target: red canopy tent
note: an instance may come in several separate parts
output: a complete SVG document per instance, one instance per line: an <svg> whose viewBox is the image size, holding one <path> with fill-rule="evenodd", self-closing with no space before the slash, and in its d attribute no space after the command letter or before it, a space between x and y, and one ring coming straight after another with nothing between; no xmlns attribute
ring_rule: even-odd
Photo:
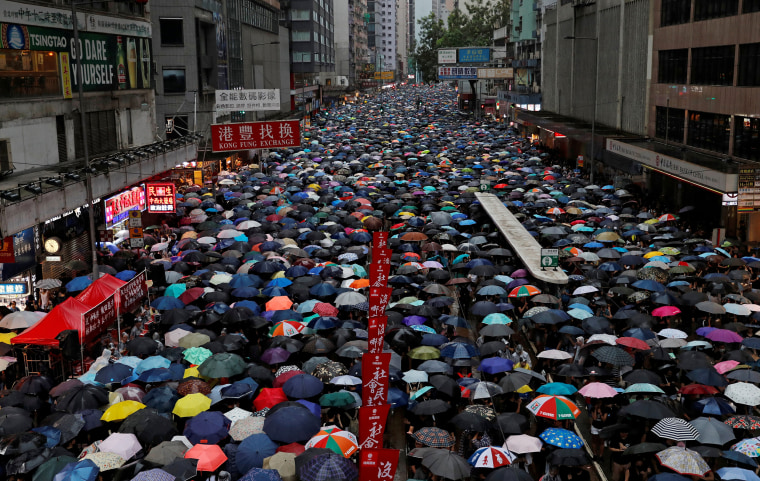
<svg viewBox="0 0 760 481"><path fill-rule="evenodd" d="M27 329L17 336L11 339L11 344L31 344L43 346L58 347L59 342L55 337L65 330L73 329L79 331L80 343L83 335L82 322L82 314L91 308L87 305L74 298L68 298L52 310L39 321Z"/></svg>
<svg viewBox="0 0 760 481"><path fill-rule="evenodd" d="M94 282L78 295L75 298L90 307L93 307L112 295L122 286L127 283L108 274L105 274Z"/></svg>

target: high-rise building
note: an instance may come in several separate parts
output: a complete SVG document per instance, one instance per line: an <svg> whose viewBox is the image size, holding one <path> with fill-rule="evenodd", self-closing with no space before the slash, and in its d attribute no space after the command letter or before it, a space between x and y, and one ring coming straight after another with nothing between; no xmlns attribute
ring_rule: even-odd
<svg viewBox="0 0 760 481"><path fill-rule="evenodd" d="M334 73L336 69L335 61L334 16L333 0L291 0L287 9L287 17L290 23L291 35L291 62L292 80L291 84L295 92L293 107L306 113L318 110L320 103L320 82L325 83Z"/></svg>
<svg viewBox="0 0 760 481"><path fill-rule="evenodd" d="M333 0L334 4L335 46L335 85L352 89L359 88L360 73L367 62L367 26L368 20L366 0Z"/></svg>

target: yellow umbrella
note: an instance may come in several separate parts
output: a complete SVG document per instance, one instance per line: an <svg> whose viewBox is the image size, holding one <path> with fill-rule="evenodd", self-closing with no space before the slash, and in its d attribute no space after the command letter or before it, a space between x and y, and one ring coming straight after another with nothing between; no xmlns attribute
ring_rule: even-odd
<svg viewBox="0 0 760 481"><path fill-rule="evenodd" d="M659 251L652 251L643 255L643 257L647 259L658 256L664 256L665 254Z"/></svg>
<svg viewBox="0 0 760 481"><path fill-rule="evenodd" d="M17 336L17 333L13 332L10 332L6 333L0 333L0 343L11 344L11 339Z"/></svg>
<svg viewBox="0 0 760 481"><path fill-rule="evenodd" d="M121 421L137 411L146 407L145 405L139 402L131 400L126 400L113 405L105 411L101 418L102 421Z"/></svg>
<svg viewBox="0 0 760 481"><path fill-rule="evenodd" d="M185 396L177 401L172 412L174 414L180 417L188 418L189 417L193 417L209 409L211 405L211 399L205 395L200 393L193 393Z"/></svg>

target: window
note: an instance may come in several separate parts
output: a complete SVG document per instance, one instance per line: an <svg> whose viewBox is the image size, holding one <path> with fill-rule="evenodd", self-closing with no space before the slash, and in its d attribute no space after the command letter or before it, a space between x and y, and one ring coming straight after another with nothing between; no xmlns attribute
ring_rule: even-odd
<svg viewBox="0 0 760 481"><path fill-rule="evenodd" d="M760 161L760 118L754 118L735 116L734 143L734 155L751 160Z"/></svg>
<svg viewBox="0 0 760 481"><path fill-rule="evenodd" d="M733 75L734 67L735 47L734 45L697 48L692 49L691 72L690 83L694 85L733 85Z"/></svg>
<svg viewBox="0 0 760 481"><path fill-rule="evenodd" d="M113 110L101 111L87 112L85 118L87 130L87 143L90 156L116 151L118 147L117 142L117 135L115 113ZM82 138L81 121L78 113L74 117L75 152L77 158L84 158Z"/></svg>
<svg viewBox="0 0 760 481"><path fill-rule="evenodd" d="M56 96L62 96L60 84L58 62L58 56L56 52L48 51L9 49L0 49L0 97L20 98L25 97ZM76 89L75 79L72 75L72 88ZM72 68L76 61L71 60Z"/></svg>
<svg viewBox="0 0 760 481"><path fill-rule="evenodd" d="M689 115L688 125L687 144L691 146L723 153L728 153L729 140L730 134L730 117L726 115L695 111L691 111Z"/></svg>
<svg viewBox="0 0 760 481"><path fill-rule="evenodd" d="M744 44L739 46L739 58L737 86L760 86L760 43L755 43L751 44Z"/></svg>
<svg viewBox="0 0 760 481"><path fill-rule="evenodd" d="M662 50L658 52L659 63L658 74L658 83L683 84L687 84L688 58L688 49L679 49L675 50Z"/></svg>
<svg viewBox="0 0 760 481"><path fill-rule="evenodd" d="M749 13L756 12L760 11L760 0L744 0L743 2L743 6L742 13Z"/></svg>
<svg viewBox="0 0 760 481"><path fill-rule="evenodd" d="M291 10L291 20L308 20L310 19L311 11L309 10Z"/></svg>
<svg viewBox="0 0 760 481"><path fill-rule="evenodd" d="M10 150L11 146L10 140L6 139L2 139L0 142L0 171L5 172L15 170L11 159L11 154Z"/></svg>
<svg viewBox="0 0 760 481"><path fill-rule="evenodd" d="M694 7L694 21L698 21L735 15L738 13L738 0L695 0Z"/></svg>
<svg viewBox="0 0 760 481"><path fill-rule="evenodd" d="M691 7L691 0L662 0L661 5L661 18L660 22L661 26L667 26L688 23L690 19Z"/></svg>
<svg viewBox="0 0 760 481"><path fill-rule="evenodd" d="M658 138L666 139L670 142L683 143L684 126L685 110L658 106L656 108L656 125L655 136Z"/></svg>
<svg viewBox="0 0 760 481"><path fill-rule="evenodd" d="M167 46L180 46L184 45L183 30L183 18L159 18L160 32L160 36L161 44Z"/></svg>
<svg viewBox="0 0 760 481"><path fill-rule="evenodd" d="M296 63L311 62L311 53L309 52L293 52L293 63Z"/></svg>
<svg viewBox="0 0 760 481"><path fill-rule="evenodd" d="M164 94L184 93L186 90L186 85L185 68L163 68L163 80Z"/></svg>
<svg viewBox="0 0 760 481"><path fill-rule="evenodd" d="M292 34L292 41L296 42L297 41L310 41L311 39L311 35L309 31L292 31L291 36Z"/></svg>

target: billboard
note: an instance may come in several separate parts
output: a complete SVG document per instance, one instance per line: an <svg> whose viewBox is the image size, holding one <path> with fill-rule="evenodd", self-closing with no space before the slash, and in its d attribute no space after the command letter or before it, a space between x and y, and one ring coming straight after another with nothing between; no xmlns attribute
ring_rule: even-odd
<svg viewBox="0 0 760 481"><path fill-rule="evenodd" d="M280 111L280 89L248 89L246 90L216 90L216 104L215 106L217 111Z"/></svg>
<svg viewBox="0 0 760 481"><path fill-rule="evenodd" d="M478 79L511 79L514 75L513 68L509 67L510 68L478 68Z"/></svg>
<svg viewBox="0 0 760 481"><path fill-rule="evenodd" d="M490 61L490 48L484 47L480 47L478 48L460 48L458 51L458 62L463 63L484 63Z"/></svg>
<svg viewBox="0 0 760 481"><path fill-rule="evenodd" d="M169 213L174 214L176 211L176 186L172 183L149 183L145 185L146 195L146 204L148 213Z"/></svg>
<svg viewBox="0 0 760 481"><path fill-rule="evenodd" d="M438 64L449 64L457 62L457 53L456 49L448 49L444 50L438 50Z"/></svg>
<svg viewBox="0 0 760 481"><path fill-rule="evenodd" d="M377 80L393 80L394 78L394 72L392 71L384 71L380 72L374 72L374 79Z"/></svg>
<svg viewBox="0 0 760 481"><path fill-rule="evenodd" d="M144 211L146 208L145 192L142 186L137 186L106 199L104 202L105 206L105 218L106 228L111 228L115 225L120 223L127 219L130 210L136 210Z"/></svg>
<svg viewBox="0 0 760 481"><path fill-rule="evenodd" d="M225 124L211 124L212 152L219 152L266 148L300 147L301 143L300 120L278 121L256 122Z"/></svg>
<svg viewBox="0 0 760 481"><path fill-rule="evenodd" d="M438 67L438 78L442 80L457 79L469 79L473 80L478 78L478 67Z"/></svg>

